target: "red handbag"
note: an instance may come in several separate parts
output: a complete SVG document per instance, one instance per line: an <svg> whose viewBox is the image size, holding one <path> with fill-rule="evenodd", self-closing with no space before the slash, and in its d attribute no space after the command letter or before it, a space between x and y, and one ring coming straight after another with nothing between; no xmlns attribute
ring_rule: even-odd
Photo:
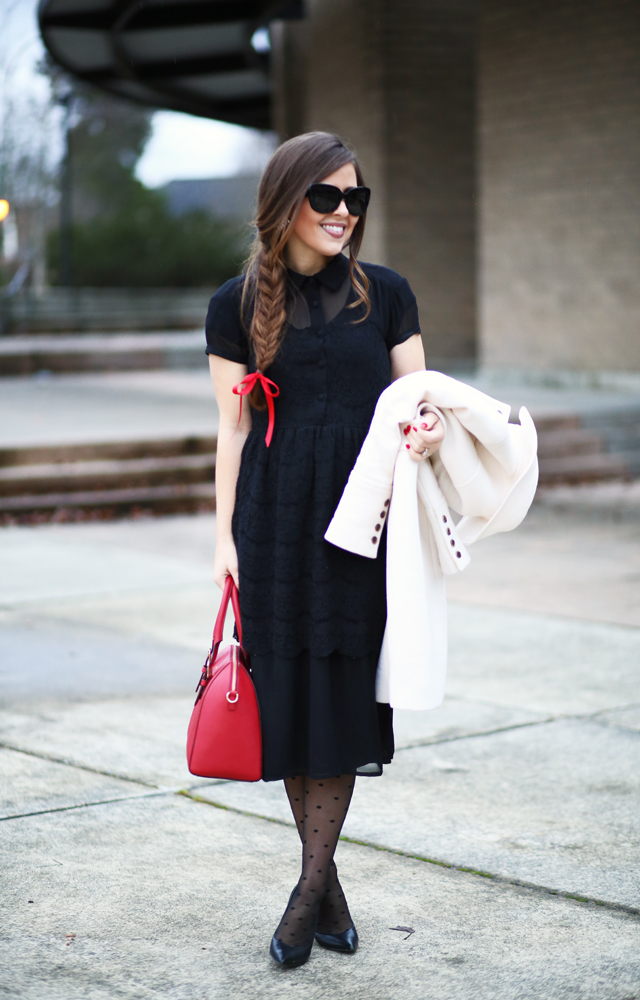
<svg viewBox="0 0 640 1000"><path fill-rule="evenodd" d="M214 629L212 646L207 658L196 690L197 696L188 729L187 742L187 759L190 772L198 776L246 781L258 781L262 776L262 746L259 709L255 690L249 671L249 659L242 647L242 635L238 591L232 578L228 575ZM239 643L226 646L220 651L226 612L231 598Z"/></svg>

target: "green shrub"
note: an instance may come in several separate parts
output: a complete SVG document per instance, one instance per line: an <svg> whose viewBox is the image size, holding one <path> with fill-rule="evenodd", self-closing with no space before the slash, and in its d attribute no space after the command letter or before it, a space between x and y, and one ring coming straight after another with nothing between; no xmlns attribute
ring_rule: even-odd
<svg viewBox="0 0 640 1000"><path fill-rule="evenodd" d="M73 286L98 287L205 287L217 286L238 273L245 250L246 237L239 228L228 225L199 210L179 216L170 216L162 195L138 185L134 197L129 197L127 206L118 206L113 213L99 215L88 221L74 225L71 230L71 272ZM60 241L59 229L50 233L47 247L48 279L54 285L59 283Z"/></svg>

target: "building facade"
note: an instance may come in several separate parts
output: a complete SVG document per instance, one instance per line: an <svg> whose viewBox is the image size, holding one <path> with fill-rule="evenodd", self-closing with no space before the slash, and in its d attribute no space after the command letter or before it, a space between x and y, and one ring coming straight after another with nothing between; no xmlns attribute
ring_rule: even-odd
<svg viewBox="0 0 640 1000"><path fill-rule="evenodd" d="M397 269L408 278L418 297L428 363L457 370L473 364L529 371L640 371L640 4L633 0L312 0L308 0L304 19L272 26L274 123L282 139L313 128L335 130L356 148L373 192L363 257Z"/></svg>

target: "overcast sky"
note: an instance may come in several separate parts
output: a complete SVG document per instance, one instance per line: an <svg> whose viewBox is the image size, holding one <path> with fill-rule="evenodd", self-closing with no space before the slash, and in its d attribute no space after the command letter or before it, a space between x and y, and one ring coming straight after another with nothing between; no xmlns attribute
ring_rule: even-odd
<svg viewBox="0 0 640 1000"><path fill-rule="evenodd" d="M273 147L274 137L241 127L168 111L159 111L154 114L152 136L137 168L137 175L146 185L154 187L175 179L223 176L241 172L258 171L262 169ZM44 51L36 21L37 0L1 0L0 5L0 18L3 22L0 43L15 64L15 72L12 77L12 86L21 88L22 92L46 94L46 82L36 73L34 68ZM14 9L10 18L6 16L8 6Z"/></svg>

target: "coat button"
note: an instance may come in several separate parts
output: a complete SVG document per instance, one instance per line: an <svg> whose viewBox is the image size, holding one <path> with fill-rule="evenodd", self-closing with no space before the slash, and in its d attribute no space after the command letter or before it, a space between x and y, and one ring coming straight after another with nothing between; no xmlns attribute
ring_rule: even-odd
<svg viewBox="0 0 640 1000"><path fill-rule="evenodd" d="M384 506L387 507L389 506L390 500L388 500L388 499L384 501Z"/></svg>
<svg viewBox="0 0 640 1000"><path fill-rule="evenodd" d="M451 539L450 544L453 548L455 545L456 544L454 539Z"/></svg>
<svg viewBox="0 0 640 1000"><path fill-rule="evenodd" d="M377 536L373 536L371 539L371 542L374 544L376 544L378 540Z"/></svg>
<svg viewBox="0 0 640 1000"><path fill-rule="evenodd" d="M318 366L321 370L322 369L325 367L325 363L323 359L318 362Z"/></svg>
<svg viewBox="0 0 640 1000"><path fill-rule="evenodd" d="M383 518L386 516L386 511L384 510L380 512L380 517Z"/></svg>
<svg viewBox="0 0 640 1000"><path fill-rule="evenodd" d="M452 529L448 528L445 530L447 531L447 535L451 535L451 530Z"/></svg>
<svg viewBox="0 0 640 1000"><path fill-rule="evenodd" d="M375 531L380 531L381 529L381 525L379 524L378 523L375 527Z"/></svg>
<svg viewBox="0 0 640 1000"><path fill-rule="evenodd" d="M324 393L319 393L318 396L318 400L320 401L324 401L325 397Z"/></svg>
<svg viewBox="0 0 640 1000"><path fill-rule="evenodd" d="M443 515L442 518L443 522L446 523L447 523L447 517Z"/></svg>
<svg viewBox="0 0 640 1000"><path fill-rule="evenodd" d="M456 556L457 558L461 558L461 553L460 551L456 551Z"/></svg>

